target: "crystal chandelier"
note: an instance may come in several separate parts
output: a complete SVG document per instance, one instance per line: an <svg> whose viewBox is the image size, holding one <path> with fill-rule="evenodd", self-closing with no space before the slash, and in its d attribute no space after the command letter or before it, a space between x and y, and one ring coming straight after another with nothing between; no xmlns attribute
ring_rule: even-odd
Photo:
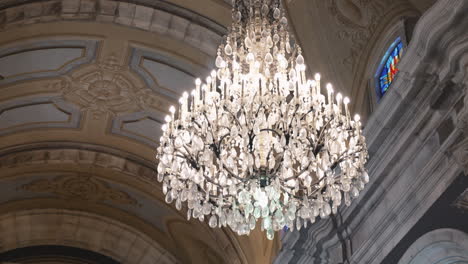
<svg viewBox="0 0 468 264"><path fill-rule="evenodd" d="M286 227L298 230L309 222L314 222L317 216L324 218L336 212L342 201L347 205L356 197L370 179L364 167L368 156L359 116L351 117L348 109L349 99L338 93L335 97L331 83L326 85L326 95L321 94L320 74L316 74L314 80L306 80L306 67L300 48L292 39L287 28L288 23L279 0L233 0L233 24L219 49L215 63L217 68L204 82L197 78L192 94L184 93L177 107L169 108L171 115L167 116L157 154L158 163L158 180L162 182L166 203L175 202L176 209L181 210L183 202L187 204L187 218L207 219L210 227L229 227L240 235L249 234L256 226L257 220L261 220L261 228L266 231L268 239L273 239L274 232Z"/></svg>

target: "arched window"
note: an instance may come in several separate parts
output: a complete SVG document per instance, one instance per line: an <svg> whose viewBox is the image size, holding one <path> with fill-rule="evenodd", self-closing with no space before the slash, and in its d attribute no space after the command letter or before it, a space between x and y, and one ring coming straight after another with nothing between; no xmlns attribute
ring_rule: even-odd
<svg viewBox="0 0 468 264"><path fill-rule="evenodd" d="M376 75L377 90L377 94L379 99L386 93L395 77L395 76L398 71L397 65L400 60L403 53L403 43L399 36L390 46L385 54L382 59Z"/></svg>

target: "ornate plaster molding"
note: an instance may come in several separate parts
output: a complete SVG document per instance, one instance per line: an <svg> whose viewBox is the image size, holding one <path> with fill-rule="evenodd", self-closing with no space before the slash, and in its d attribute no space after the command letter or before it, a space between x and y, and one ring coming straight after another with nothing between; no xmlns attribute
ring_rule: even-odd
<svg viewBox="0 0 468 264"><path fill-rule="evenodd" d="M74 175L65 175L56 177L52 179L43 179L35 180L21 186L20 189L31 192L42 193L51 193L59 196L65 199L75 199L98 203L103 202L109 202L115 204L135 206L139 206L138 201L127 193L111 187L105 182L90 175L82 174L78 174Z"/></svg>
<svg viewBox="0 0 468 264"><path fill-rule="evenodd" d="M102 0L98 1L82 0L8 0L0 5L0 30L11 29L9 28L39 23L44 23L60 21L95 21L101 23L112 23L158 33L181 41L209 55L214 56L219 42L226 29L222 26L207 18L186 9L177 6L168 2L159 0L150 2L141 0L137 1L122 1Z"/></svg>
<svg viewBox="0 0 468 264"><path fill-rule="evenodd" d="M391 16L395 13L403 14L406 10L411 10L411 7L406 0L398 0L394 1L384 0L377 0L373 1L367 0L354 1L350 0L333 0L329 2L328 10L335 19L340 28L336 33L339 39L351 42L351 48L348 56L343 59L342 64L355 68L359 58L366 49L371 38L378 33L379 25L389 20L395 20L395 18L383 19L388 16Z"/></svg>
<svg viewBox="0 0 468 264"><path fill-rule="evenodd" d="M83 111L91 111L93 118L97 120L103 119L106 114L110 114L113 116L123 113L130 113L156 109L162 110L168 108L170 103L159 96L130 74L127 67L119 65L116 55L111 55L105 58L96 65L91 65L76 71L68 76L63 76L60 81L54 80L51 82L60 86L61 95L64 100L77 104Z"/></svg>
<svg viewBox="0 0 468 264"><path fill-rule="evenodd" d="M77 143L57 142L50 142L46 143L40 143L27 146L16 147L11 149L7 149L0 151L0 169L16 168L24 166L70 164L92 166L114 170L127 175L138 178L146 182L150 181L157 185L156 168L156 163L144 160L128 153L112 149L91 145Z"/></svg>

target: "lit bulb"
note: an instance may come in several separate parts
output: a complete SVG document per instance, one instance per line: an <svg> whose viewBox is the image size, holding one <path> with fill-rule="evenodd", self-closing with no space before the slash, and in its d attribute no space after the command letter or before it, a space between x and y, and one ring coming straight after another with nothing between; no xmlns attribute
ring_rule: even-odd
<svg viewBox="0 0 468 264"><path fill-rule="evenodd" d="M173 114L174 114L176 110L174 106L170 106L169 111Z"/></svg>
<svg viewBox="0 0 468 264"><path fill-rule="evenodd" d="M164 126L163 124L161 128L162 130L163 131L165 132L167 130L167 126L165 123Z"/></svg>
<svg viewBox="0 0 468 264"><path fill-rule="evenodd" d="M182 98L183 97L184 98L188 98L189 95L188 92L183 92Z"/></svg>
<svg viewBox="0 0 468 264"><path fill-rule="evenodd" d="M171 117L168 115L165 116L165 120L167 123L171 122L172 118L171 120Z"/></svg>
<svg viewBox="0 0 468 264"><path fill-rule="evenodd" d="M205 83L203 86L202 84L202 89L203 91L207 91L208 89L207 85Z"/></svg>
<svg viewBox="0 0 468 264"><path fill-rule="evenodd" d="M209 75L206 79L206 83L211 84L212 80L212 79Z"/></svg>
<svg viewBox="0 0 468 264"><path fill-rule="evenodd" d="M184 97L180 97L182 98L179 98L179 103L182 104L183 104L184 101Z"/></svg>
<svg viewBox="0 0 468 264"><path fill-rule="evenodd" d="M198 77L195 81L195 83L198 87L201 83L201 81Z"/></svg>
<svg viewBox="0 0 468 264"><path fill-rule="evenodd" d="M248 53L247 57L246 58L247 63L253 63L254 59L255 59L253 53Z"/></svg>
<svg viewBox="0 0 468 264"><path fill-rule="evenodd" d="M341 101L342 99L342 95L343 94L339 93L336 95L336 99L337 101Z"/></svg>
<svg viewBox="0 0 468 264"><path fill-rule="evenodd" d="M216 71L217 70L212 70L211 73L211 77L214 78L215 78L217 74Z"/></svg>
<svg viewBox="0 0 468 264"><path fill-rule="evenodd" d="M321 79L321 75L318 73L316 73L315 76L315 80L319 81Z"/></svg>
<svg viewBox="0 0 468 264"><path fill-rule="evenodd" d="M354 117L354 121L357 122L361 121L360 120L360 117L357 113Z"/></svg>
<svg viewBox="0 0 468 264"><path fill-rule="evenodd" d="M256 68L260 68L261 65L259 61L255 61L254 65Z"/></svg>
<svg viewBox="0 0 468 264"><path fill-rule="evenodd" d="M333 86L329 83L327 83L326 88L328 92L333 93Z"/></svg>
<svg viewBox="0 0 468 264"><path fill-rule="evenodd" d="M234 61L233 64L233 69L236 70L240 69L240 66L238 62Z"/></svg>
<svg viewBox="0 0 468 264"><path fill-rule="evenodd" d="M343 100L343 103L346 105L350 103L350 99L347 97L346 96Z"/></svg>

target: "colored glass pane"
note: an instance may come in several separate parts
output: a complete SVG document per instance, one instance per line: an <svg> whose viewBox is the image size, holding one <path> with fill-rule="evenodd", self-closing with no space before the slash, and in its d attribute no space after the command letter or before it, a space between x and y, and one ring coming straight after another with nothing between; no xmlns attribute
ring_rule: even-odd
<svg viewBox="0 0 468 264"><path fill-rule="evenodd" d="M403 51L403 43L398 39L390 48L386 54L386 58L384 58L383 65L379 78L379 82L380 94L381 96L385 94L395 77L395 76L398 71L397 65L401 58Z"/></svg>

